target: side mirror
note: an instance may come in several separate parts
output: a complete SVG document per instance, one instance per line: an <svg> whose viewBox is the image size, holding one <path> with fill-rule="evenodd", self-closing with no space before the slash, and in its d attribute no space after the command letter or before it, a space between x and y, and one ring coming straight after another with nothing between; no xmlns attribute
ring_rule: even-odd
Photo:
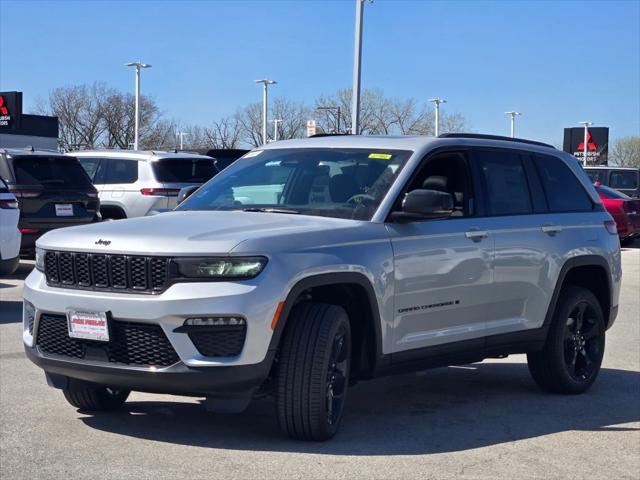
<svg viewBox="0 0 640 480"><path fill-rule="evenodd" d="M447 218L453 213L453 198L451 194L435 190L419 189L408 192L403 200L401 211L392 213L392 219L400 221L407 221L429 219L440 219Z"/></svg>
<svg viewBox="0 0 640 480"><path fill-rule="evenodd" d="M180 190L177 197L177 203L178 205L182 203L187 198L197 190L200 186L198 185L193 185L191 186L185 187Z"/></svg>

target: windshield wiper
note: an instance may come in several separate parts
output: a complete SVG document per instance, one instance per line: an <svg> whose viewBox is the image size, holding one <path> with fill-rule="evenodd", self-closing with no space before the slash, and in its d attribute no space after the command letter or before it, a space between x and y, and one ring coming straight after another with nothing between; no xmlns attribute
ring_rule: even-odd
<svg viewBox="0 0 640 480"><path fill-rule="evenodd" d="M292 209L271 208L267 207L251 207L242 209L242 211L249 212L255 212L272 213L295 214L299 214L300 212L296 210Z"/></svg>

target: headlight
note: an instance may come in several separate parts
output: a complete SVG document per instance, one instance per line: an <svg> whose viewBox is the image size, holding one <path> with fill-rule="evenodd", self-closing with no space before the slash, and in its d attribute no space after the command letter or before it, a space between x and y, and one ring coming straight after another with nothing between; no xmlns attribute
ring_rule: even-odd
<svg viewBox="0 0 640 480"><path fill-rule="evenodd" d="M257 276L263 269L267 262L266 257L241 257L235 258L231 257L229 258L177 258L172 260L177 264L178 272L181 277L192 278L227 279L248 279Z"/></svg>
<svg viewBox="0 0 640 480"><path fill-rule="evenodd" d="M45 263L45 251L39 248L36 248L35 259L35 268L40 271L44 273Z"/></svg>

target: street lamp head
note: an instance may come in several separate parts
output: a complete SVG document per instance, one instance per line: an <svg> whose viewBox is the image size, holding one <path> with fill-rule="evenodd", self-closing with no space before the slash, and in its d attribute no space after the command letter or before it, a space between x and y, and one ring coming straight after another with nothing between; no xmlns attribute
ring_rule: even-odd
<svg viewBox="0 0 640 480"><path fill-rule="evenodd" d="M522 114L521 112L513 111L507 111L509 112L505 112L505 114L513 116L519 115L523 115Z"/></svg>
<svg viewBox="0 0 640 480"><path fill-rule="evenodd" d="M137 62L130 62L125 64L125 66L132 67L134 66L140 68L149 68L153 65L147 64L139 61Z"/></svg>
<svg viewBox="0 0 640 480"><path fill-rule="evenodd" d="M587 121L580 121L582 122L577 122L581 125L586 126L584 127L589 126L593 124L593 122Z"/></svg>
<svg viewBox="0 0 640 480"><path fill-rule="evenodd" d="M438 104L447 103L447 100L436 97L437 98L429 99L429 102L434 102L432 103Z"/></svg>
<svg viewBox="0 0 640 480"><path fill-rule="evenodd" d="M262 83L266 85L278 84L276 83L278 82L273 80L267 79L258 79L260 80L255 80L255 83Z"/></svg>

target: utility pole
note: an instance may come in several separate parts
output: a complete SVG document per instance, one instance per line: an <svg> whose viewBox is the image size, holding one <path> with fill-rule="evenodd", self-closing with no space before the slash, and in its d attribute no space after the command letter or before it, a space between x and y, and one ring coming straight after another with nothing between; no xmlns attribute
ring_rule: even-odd
<svg viewBox="0 0 640 480"><path fill-rule="evenodd" d="M274 126L274 131L273 140L274 142L278 140L278 125L282 123L282 119L275 119L273 120Z"/></svg>
<svg viewBox="0 0 640 480"><path fill-rule="evenodd" d="M270 85L277 84L277 82L273 80L265 79L261 79L259 80L255 80L256 83L263 83L263 102L262 125L262 130L263 144L267 144L267 125L268 103L268 86Z"/></svg>
<svg viewBox="0 0 640 480"><path fill-rule="evenodd" d="M447 100L436 97L437 98L429 99L429 103L430 102L434 103L435 107L435 137L439 136L440 124L440 104L446 103L448 101Z"/></svg>
<svg viewBox="0 0 640 480"><path fill-rule="evenodd" d="M588 127L590 126L594 123L593 122L587 121L582 121L578 123L584 126L583 152L583 164L585 167L588 163L587 161L588 143L588 134L589 136Z"/></svg>
<svg viewBox="0 0 640 480"><path fill-rule="evenodd" d="M511 120L510 135L513 139L515 136L515 117L521 115L522 115L522 113L515 111L507 111L509 112L505 112L505 114L510 116Z"/></svg>
<svg viewBox="0 0 640 480"><path fill-rule="evenodd" d="M363 15L364 0L356 0L355 25L354 67L353 74L352 99L352 124L351 128L352 134L357 135L359 132L360 108L361 67L362 41Z"/></svg>
<svg viewBox="0 0 640 480"><path fill-rule="evenodd" d="M149 68L152 66L150 64L146 64L140 61L136 62L131 62L124 65L130 67L135 67L135 117L134 138L134 142L133 149L138 151L139 143L139 133L140 113L139 109L140 93L140 72L142 68Z"/></svg>

